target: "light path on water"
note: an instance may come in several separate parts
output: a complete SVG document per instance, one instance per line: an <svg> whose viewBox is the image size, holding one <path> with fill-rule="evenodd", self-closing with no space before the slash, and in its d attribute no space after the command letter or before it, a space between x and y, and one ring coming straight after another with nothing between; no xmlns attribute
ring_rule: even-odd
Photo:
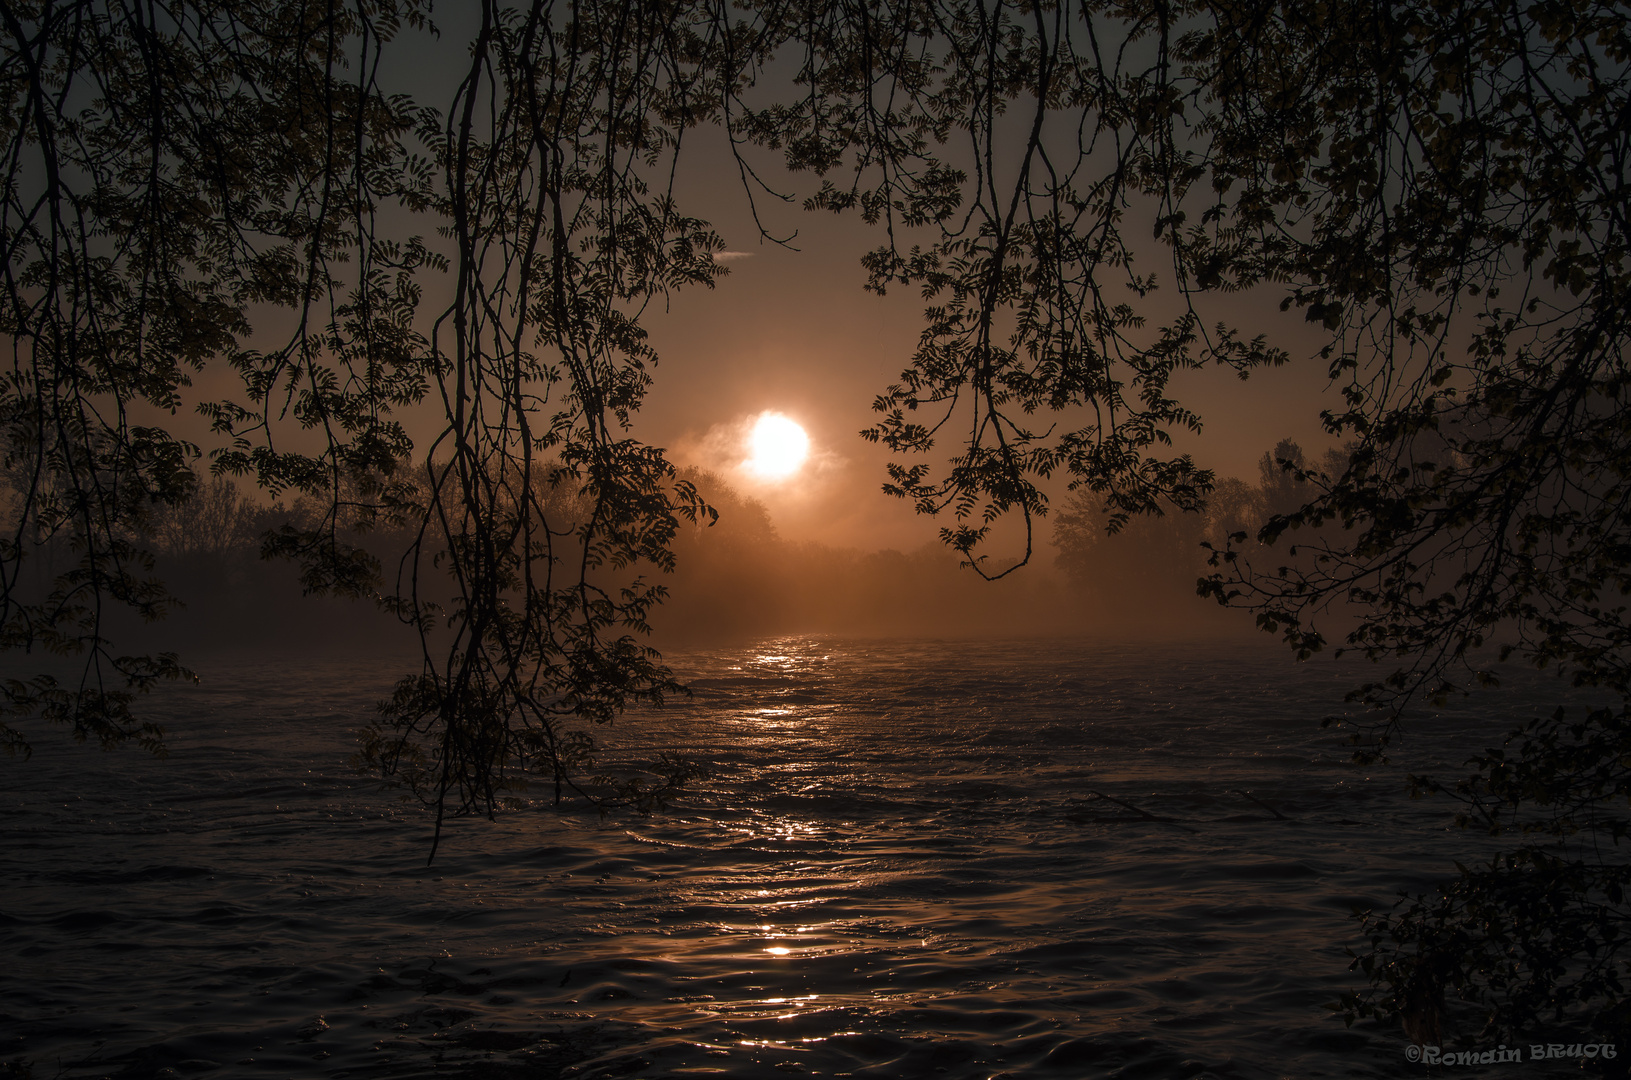
<svg viewBox="0 0 1631 1080"><path fill-rule="evenodd" d="M695 697L625 717L607 732L611 756L634 760L668 749L701 761L707 778L673 810L650 816L536 809L455 825L427 869L428 817L347 769L351 737L403 669L382 660L216 658L202 687L165 689L152 702L170 732L170 757L99 752L42 738L33 761L7 761L0 876L0 1060L31 1060L35 1077L639 1077L816 1075L870 1077L1392 1077L1415 1074L1398 1033L1340 1023L1325 1006L1357 983L1342 949L1358 942L1350 911L1422 889L1483 848L1451 825L1452 805L1407 800L1400 769L1359 770L1321 717L1343 712L1342 693L1375 671L1324 662L1297 666L1265 647L1059 642L869 642L795 638L668 657ZM1447 775L1530 707L1511 693L1422 726L1408 747L1414 766Z"/></svg>

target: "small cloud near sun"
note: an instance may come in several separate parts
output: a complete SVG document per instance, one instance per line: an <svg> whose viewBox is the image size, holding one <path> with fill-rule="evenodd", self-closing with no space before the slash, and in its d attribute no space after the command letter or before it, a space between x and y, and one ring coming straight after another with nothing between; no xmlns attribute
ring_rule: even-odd
<svg viewBox="0 0 1631 1080"><path fill-rule="evenodd" d="M720 263L727 263L752 258L754 253L750 252L734 251L727 251L714 252L712 257L715 262Z"/></svg>
<svg viewBox="0 0 1631 1080"><path fill-rule="evenodd" d="M702 436L683 439L675 449L677 460L688 461L725 478L729 483L758 492L778 491L788 495L817 486L843 461L841 456L816 444L796 418L775 410L766 410L712 426Z"/></svg>

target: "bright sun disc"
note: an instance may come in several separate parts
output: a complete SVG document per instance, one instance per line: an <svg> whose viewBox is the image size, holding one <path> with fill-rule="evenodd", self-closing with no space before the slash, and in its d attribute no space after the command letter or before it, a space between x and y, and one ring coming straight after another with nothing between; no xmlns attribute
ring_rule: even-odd
<svg viewBox="0 0 1631 1080"><path fill-rule="evenodd" d="M750 456L745 464L748 469L763 478L776 479L787 477L800 468L809 455L809 439L802 427L795 422L780 414L768 413L760 417L751 431L748 441Z"/></svg>

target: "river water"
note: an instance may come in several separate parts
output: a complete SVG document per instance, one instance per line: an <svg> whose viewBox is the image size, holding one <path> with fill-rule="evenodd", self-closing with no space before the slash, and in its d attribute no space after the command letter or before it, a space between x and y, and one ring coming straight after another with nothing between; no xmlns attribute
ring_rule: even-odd
<svg viewBox="0 0 1631 1080"><path fill-rule="evenodd" d="M347 766L352 737L404 667L381 659L215 657L201 686L164 689L149 704L169 730L170 756L102 752L41 736L33 759L6 761L0 804L0 1062L26 1062L34 1077L774 1077L1422 1077L1397 1031L1343 1023L1325 1006L1358 985L1343 948L1358 943L1350 911L1420 891L1481 850L1442 802L1408 800L1399 768L1359 769L1321 717L1344 713L1342 694L1373 671L1327 662L1298 665L1265 648L1072 642L873 642L794 638L667 658L696 691L691 699L622 718L607 732L614 759L674 750L702 762L707 778L672 810L648 816L539 808L453 824L428 868L429 818ZM1413 767L1446 773L1533 708L1512 690L1418 726L1406 749ZM1528 1064L1486 1070L1491 1075L1540 1075Z"/></svg>

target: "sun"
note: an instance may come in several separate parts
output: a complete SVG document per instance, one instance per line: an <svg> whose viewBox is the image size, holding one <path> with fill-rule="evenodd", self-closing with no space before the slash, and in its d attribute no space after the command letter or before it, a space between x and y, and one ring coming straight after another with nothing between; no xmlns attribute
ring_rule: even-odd
<svg viewBox="0 0 1631 1080"><path fill-rule="evenodd" d="M778 413L766 412L755 422L747 438L748 459L744 463L744 468L761 479L776 480L787 478L800 469L809 455L809 439L803 428L792 420Z"/></svg>

